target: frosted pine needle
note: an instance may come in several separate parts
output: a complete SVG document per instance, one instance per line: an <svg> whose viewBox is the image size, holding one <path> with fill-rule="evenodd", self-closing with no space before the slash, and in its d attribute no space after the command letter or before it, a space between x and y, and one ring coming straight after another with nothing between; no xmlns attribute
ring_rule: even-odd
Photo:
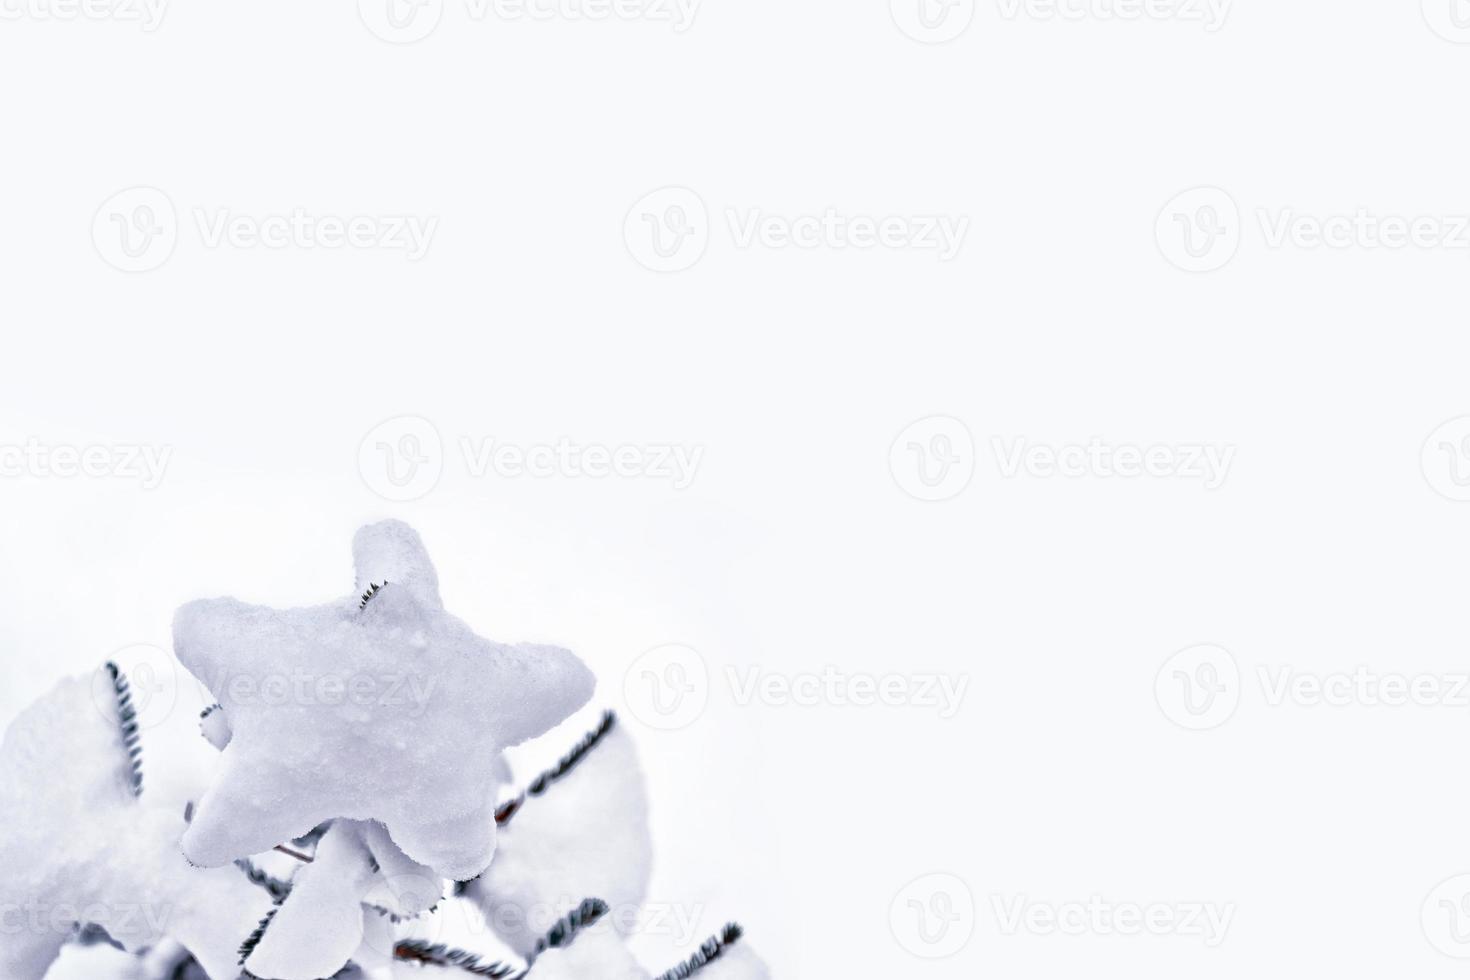
<svg viewBox="0 0 1470 980"><path fill-rule="evenodd" d="M129 682L114 662L110 661L105 665L112 681L118 712L118 716L124 747L129 758L131 788L135 796L142 796L143 776L141 760L142 751L136 711L133 705Z"/></svg>
<svg viewBox="0 0 1470 980"><path fill-rule="evenodd" d="M597 727L586 735L579 743L552 768L538 775L529 785L524 793L500 806L496 813L496 823L502 826L508 823L523 806L528 796L541 796L554 783L566 777L613 729L616 723L615 712L608 711L603 714Z"/></svg>
<svg viewBox="0 0 1470 980"><path fill-rule="evenodd" d="M498 961L485 962L478 956L467 951L439 944L431 944L422 940L404 940L397 944L394 955L396 959L414 964L457 968L476 976L486 977L492 980L503 980L516 974L516 969Z"/></svg>
<svg viewBox="0 0 1470 980"><path fill-rule="evenodd" d="M736 923L728 923L720 933L706 940L701 946L700 950L689 959L656 978L656 980L687 980L719 957L743 935L743 929Z"/></svg>
<svg viewBox="0 0 1470 980"><path fill-rule="evenodd" d="M371 599L385 586L390 583L386 580L382 583L371 583L368 589L361 595L359 610L365 609Z"/></svg>
<svg viewBox="0 0 1470 980"><path fill-rule="evenodd" d="M590 928L609 912L609 906L600 899L589 899L583 901L580 906L555 924L544 938L539 941L528 961L532 962L548 949L562 948L571 944L582 929Z"/></svg>

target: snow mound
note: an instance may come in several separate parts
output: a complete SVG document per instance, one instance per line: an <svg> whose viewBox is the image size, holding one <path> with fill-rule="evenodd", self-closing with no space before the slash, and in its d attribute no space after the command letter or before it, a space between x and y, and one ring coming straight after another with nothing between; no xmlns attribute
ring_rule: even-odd
<svg viewBox="0 0 1470 980"><path fill-rule="evenodd" d="M0 907L17 910L24 921L0 943L0 976L8 980L37 980L45 975L77 923L95 923L130 952L153 946L170 936L196 956L212 980L233 980L238 974L236 946L271 902L233 868L203 871L189 866L177 847L186 826L182 814L161 810L136 797L121 717L107 684L97 685L97 678L72 678L64 681L13 720L0 747L0 861L7 871L0 878Z"/></svg>
<svg viewBox="0 0 1470 980"><path fill-rule="evenodd" d="M291 892L272 917L245 962L246 970L263 980L306 980L334 976L349 960L389 962L393 949L391 922L394 918L420 915L434 907L443 895L443 883L431 870L410 860L395 846L380 823L335 820L319 842L313 861L295 874Z"/></svg>
<svg viewBox="0 0 1470 980"><path fill-rule="evenodd" d="M487 871L465 887L465 896L477 904L497 935L522 957L530 954L550 923L566 914L586 896L596 896L611 906L610 923L625 934L637 927L637 910L645 899L651 873L652 849L646 788L634 743L626 731L607 715L605 731L565 773L549 781L539 794L533 790L500 832L497 855Z"/></svg>
<svg viewBox="0 0 1470 980"><path fill-rule="evenodd" d="M770 980L771 975L768 967L753 951L745 941L741 940L735 944L725 947L719 956L705 964L696 974L698 980Z"/></svg>
<svg viewBox="0 0 1470 980"><path fill-rule="evenodd" d="M608 924L585 931L566 946L547 950L536 959L525 980L650 980L650 975L635 960L618 934Z"/></svg>

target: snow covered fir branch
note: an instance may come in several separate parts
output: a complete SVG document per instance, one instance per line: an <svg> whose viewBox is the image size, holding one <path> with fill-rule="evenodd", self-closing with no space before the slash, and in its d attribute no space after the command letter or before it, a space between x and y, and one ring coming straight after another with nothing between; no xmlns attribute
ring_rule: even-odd
<svg viewBox="0 0 1470 980"><path fill-rule="evenodd" d="M9 872L0 882L0 908L66 910L0 935L2 980L357 980L460 975L520 980L767 980L771 974L731 923L657 975L645 969L628 947L649 888L652 861L647 792L635 744L610 710L553 765L516 790L505 750L549 734L588 704L595 682L578 657L558 647L486 641L442 608L437 575L415 530L389 520L360 529L352 544L358 579L347 598L283 611L220 598L187 603L174 618L174 656L215 699L198 717L212 771L192 781L152 757L153 789L145 793L142 706L124 669L109 661L92 677L67 678L14 719L0 747L0 852ZM275 679L306 676L312 683L306 697L269 697ZM442 933L448 913L473 927L457 946Z"/></svg>

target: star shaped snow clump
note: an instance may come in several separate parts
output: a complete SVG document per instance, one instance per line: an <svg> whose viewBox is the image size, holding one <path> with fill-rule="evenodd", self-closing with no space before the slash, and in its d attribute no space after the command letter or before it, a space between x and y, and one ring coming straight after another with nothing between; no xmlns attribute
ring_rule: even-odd
<svg viewBox="0 0 1470 980"><path fill-rule="evenodd" d="M442 608L436 574L417 533L399 521L367 525L355 536L356 593L315 607L278 610L227 599L200 600L181 607L174 622L177 657L218 699L230 733L218 776L203 798L183 842L184 853L196 866L215 867L273 847L333 818L379 821L407 856L448 878L465 880L483 871L494 853L497 762L504 749L546 732L588 702L595 680L576 655L554 646L500 644L481 638Z"/></svg>

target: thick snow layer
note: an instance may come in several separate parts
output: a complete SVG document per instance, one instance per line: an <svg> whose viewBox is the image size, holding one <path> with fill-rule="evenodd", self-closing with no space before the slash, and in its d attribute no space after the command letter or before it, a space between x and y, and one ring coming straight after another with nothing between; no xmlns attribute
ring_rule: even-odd
<svg viewBox="0 0 1470 980"><path fill-rule="evenodd" d="M485 870L494 852L497 760L504 749L547 731L587 702L594 688L593 676L575 655L553 646L499 644L480 637L440 606L437 577L417 534L402 522L390 521L361 529L353 543L360 592L323 605L282 611L223 598L188 603L175 615L174 638L178 658L220 701L230 733L219 776L201 801L182 845L191 862L212 867L270 848L332 818L380 821L405 854L450 879L465 880Z"/></svg>
<svg viewBox="0 0 1470 980"><path fill-rule="evenodd" d="M14 911L0 947L0 976L8 980L34 980L44 976L76 922L96 923L130 951L152 946L169 936L194 953L213 980L231 980L238 975L236 947L271 903L234 868L207 870L190 867L178 849L185 826L182 813L161 810L134 796L116 704L108 684L80 678L65 680L14 720L0 745L0 862L0 906Z"/></svg>
<svg viewBox="0 0 1470 980"><path fill-rule="evenodd" d="M605 901L612 911L606 920L626 932L637 924L637 910L646 896L651 870L651 843L647 794L634 743L621 725L614 726L566 775L549 785L541 795L530 795L501 833L496 857L484 875L467 885L466 896L479 905L486 919L503 941L523 957L529 954L550 925L589 896Z"/></svg>
<svg viewBox="0 0 1470 980"><path fill-rule="evenodd" d="M694 975L698 980L770 980L771 975L767 966L754 952L744 939L724 949L719 957L709 962Z"/></svg>

